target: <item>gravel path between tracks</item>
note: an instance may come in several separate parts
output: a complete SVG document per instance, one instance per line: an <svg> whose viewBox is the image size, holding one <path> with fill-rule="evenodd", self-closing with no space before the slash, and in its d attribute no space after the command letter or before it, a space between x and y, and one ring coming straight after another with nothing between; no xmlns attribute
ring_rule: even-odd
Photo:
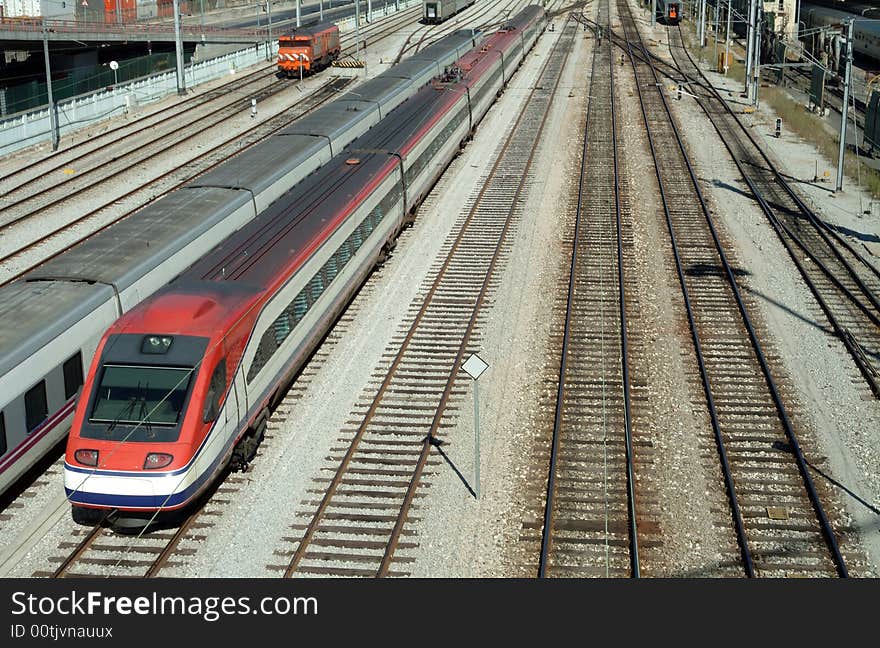
<svg viewBox="0 0 880 648"><path fill-rule="evenodd" d="M491 366L479 380L480 426L480 499L474 499L463 482L474 488L475 462L473 386L468 387L468 396L459 403L459 414L443 432L443 450L461 477L446 463L432 480L429 504L421 513L423 519L417 527L422 554L413 566L413 577L506 577L532 575L518 570L515 562L506 555L516 544L521 530L524 488L533 463L532 447L543 431L536 423L541 419L539 404L544 357L542 350L549 328L554 291L546 289L558 281L558 208L570 175L556 171L568 167L571 156L577 153L578 143L570 136L582 116L585 80L577 76L586 63L584 40L578 36L558 88L557 101L545 126L544 141L533 166L533 178L510 251L497 280L500 284L489 309L484 309L483 344L479 356ZM530 92L536 73L561 30L562 20L556 20L556 33L547 31L504 96L522 100ZM502 139L496 136L490 144L494 147Z"/></svg>
<svg viewBox="0 0 880 648"><path fill-rule="evenodd" d="M866 552L871 571L859 575L880 574L880 452L880 403L871 395L841 343L830 336L827 321L760 209L749 196L748 190L707 119L693 100L671 101L682 123L690 126L683 133L710 203L736 247L736 255L747 274L740 278L741 286L760 307L759 314L772 335L772 342L781 357L781 368L798 394L798 417L816 432L818 446L804 448L807 459L817 468L812 475L817 484L824 482L845 503ZM858 198L850 194L831 198L826 192L806 187L815 205L830 221L846 227L864 227L870 222L841 209L840 205L858 206ZM784 137L770 150L781 170L794 176L803 175L803 161L818 157L808 144ZM758 112L753 131L767 130L772 116ZM643 24L645 34L665 44L665 34L659 28L653 33ZM670 61L666 46L654 48L655 53Z"/></svg>
<svg viewBox="0 0 880 648"><path fill-rule="evenodd" d="M689 378L696 364L680 286L671 257L671 245L631 66L627 62L618 78L618 94L620 99L622 143L628 182L621 190L629 193L633 208L634 242L636 249L641 317L648 353L648 398L653 416L646 436L654 440L656 451L654 462L657 473L653 482L660 503L663 550L660 558L643 564L643 575L655 577L739 576L743 572L727 560L738 553L736 538L731 528L719 528L711 522L717 517L714 511L725 510L729 507L714 445L705 444L706 432L712 427L705 409L692 406L693 396L702 397L702 389ZM612 3L612 17L617 18L617 4Z"/></svg>
<svg viewBox="0 0 880 648"><path fill-rule="evenodd" d="M283 537L300 537L301 531L290 530L291 523L303 521L295 514L302 500L319 498L314 479L330 474L322 472L329 454L364 388L370 383L374 367L382 365L381 356L406 314L406 307L415 296L463 206L473 192L499 139L497 133L508 127L517 112L516 106L543 59L531 56L521 74L531 70L526 82L517 79L491 110L462 155L455 160L419 210L415 226L404 231L391 258L369 281L348 310L355 316L341 320L341 333L330 354L320 359L313 375L310 368L307 386L273 434L271 452L262 453L249 472L250 485L237 494L195 556L183 566L163 569L162 576L205 577L277 577L278 573L267 569L267 565L286 562L274 552L290 545ZM434 498L436 494L451 497L457 507L463 491L459 481L457 489L432 486L419 515L444 504ZM430 563L445 564L429 544L435 537L420 534L417 566ZM537 45L543 58L549 42L546 38Z"/></svg>

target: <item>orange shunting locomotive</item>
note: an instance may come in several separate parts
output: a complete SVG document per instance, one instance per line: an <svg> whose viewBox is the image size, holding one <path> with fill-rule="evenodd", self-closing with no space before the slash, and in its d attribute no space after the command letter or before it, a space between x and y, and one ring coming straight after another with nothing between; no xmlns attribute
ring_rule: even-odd
<svg viewBox="0 0 880 648"><path fill-rule="evenodd" d="M279 40L278 65L278 72L289 77L311 73L327 66L340 55L340 40L338 27L332 23L326 23L307 28L299 28L291 35L282 36Z"/></svg>

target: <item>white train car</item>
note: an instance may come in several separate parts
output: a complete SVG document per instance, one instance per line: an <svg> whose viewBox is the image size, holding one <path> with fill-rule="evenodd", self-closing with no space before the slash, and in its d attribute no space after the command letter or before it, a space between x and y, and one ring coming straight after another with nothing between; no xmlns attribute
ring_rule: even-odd
<svg viewBox="0 0 880 648"><path fill-rule="evenodd" d="M474 4L476 0L423 0L423 22L431 24L441 23L448 19L457 13Z"/></svg>

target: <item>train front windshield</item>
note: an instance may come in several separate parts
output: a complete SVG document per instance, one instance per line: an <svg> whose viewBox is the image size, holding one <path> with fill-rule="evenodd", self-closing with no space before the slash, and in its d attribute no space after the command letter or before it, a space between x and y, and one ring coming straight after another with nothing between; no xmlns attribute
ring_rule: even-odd
<svg viewBox="0 0 880 648"><path fill-rule="evenodd" d="M90 419L94 423L173 426L178 424L194 371L190 368L118 365L105 365L97 391Z"/></svg>

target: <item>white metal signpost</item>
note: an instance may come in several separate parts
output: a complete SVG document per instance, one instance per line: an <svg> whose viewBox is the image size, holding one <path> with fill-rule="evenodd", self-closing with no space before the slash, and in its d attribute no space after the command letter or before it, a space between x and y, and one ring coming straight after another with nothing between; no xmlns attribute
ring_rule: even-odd
<svg viewBox="0 0 880 648"><path fill-rule="evenodd" d="M485 370L490 366L476 354L472 354L460 367L474 380L474 439L475 447L474 470L475 475L474 480L474 491L476 499L479 499L480 489L480 438L479 415L478 380Z"/></svg>

